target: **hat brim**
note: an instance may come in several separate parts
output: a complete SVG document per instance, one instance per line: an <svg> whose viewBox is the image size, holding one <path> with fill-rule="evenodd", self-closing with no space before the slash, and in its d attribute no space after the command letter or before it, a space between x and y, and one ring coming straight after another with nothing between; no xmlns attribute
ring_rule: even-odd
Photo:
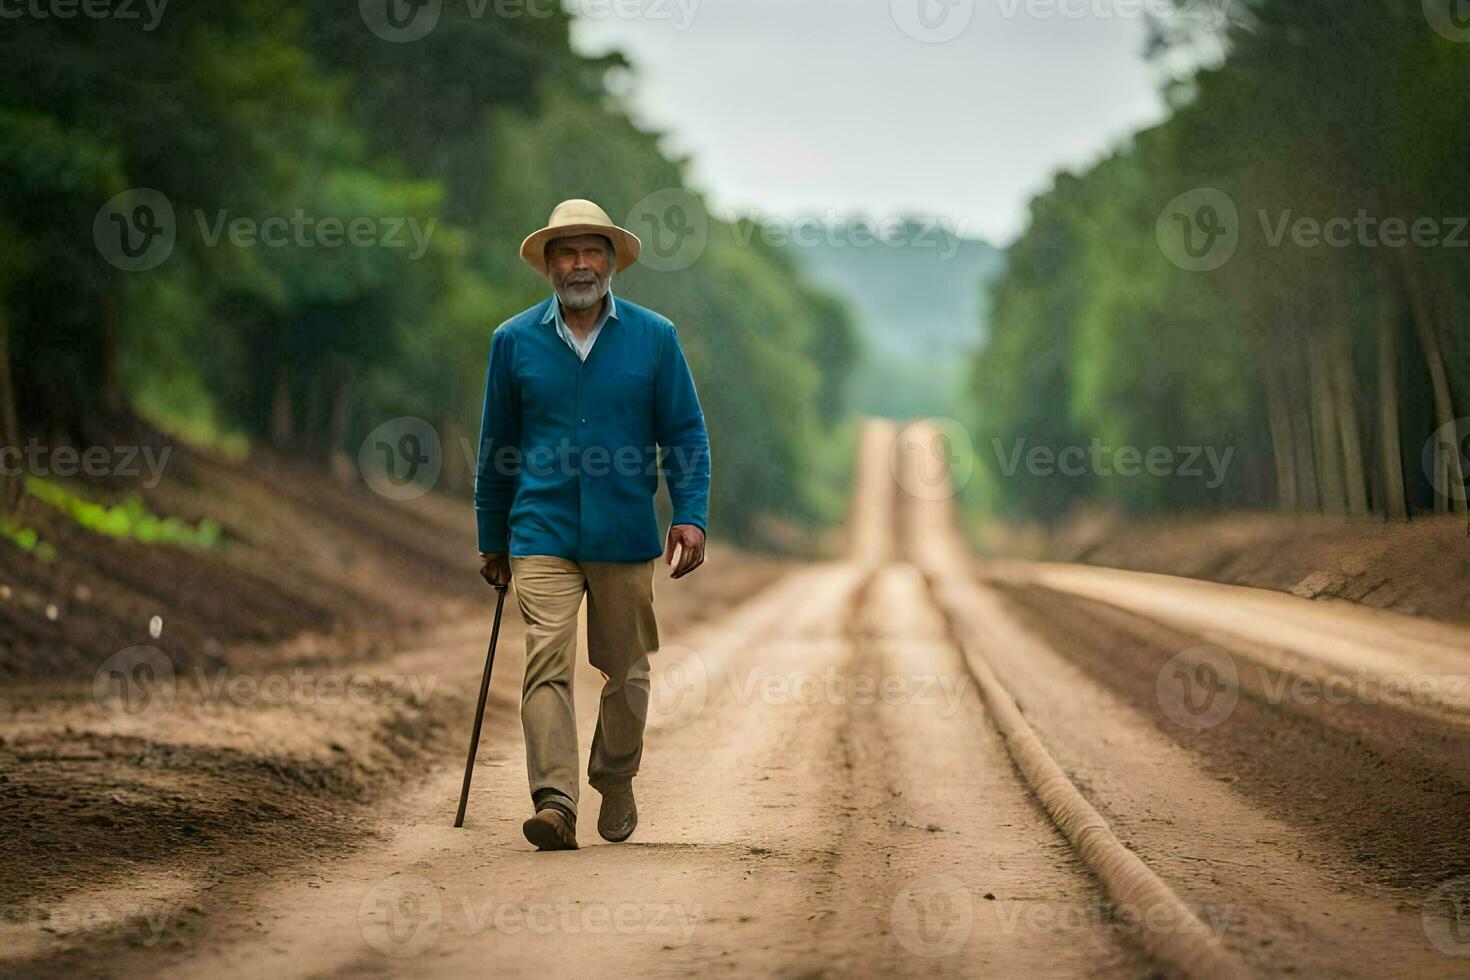
<svg viewBox="0 0 1470 980"><path fill-rule="evenodd" d="M615 272L620 273L637 261L641 250L641 241L632 232L614 225L590 224L571 224L543 228L531 234L523 241L520 252L524 261L543 276L547 274L545 255L546 245L554 239L587 234L604 235L612 241L616 258Z"/></svg>

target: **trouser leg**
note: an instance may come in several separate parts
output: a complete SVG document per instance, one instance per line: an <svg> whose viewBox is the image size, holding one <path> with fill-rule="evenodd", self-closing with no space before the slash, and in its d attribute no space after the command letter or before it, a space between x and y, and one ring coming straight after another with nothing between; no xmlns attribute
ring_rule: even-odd
<svg viewBox="0 0 1470 980"><path fill-rule="evenodd" d="M575 815L578 796L578 745L572 683L577 644L577 617L587 582L577 562L550 556L510 557L514 585L521 614L526 624L526 663L521 708L530 790L537 809L550 803L560 805Z"/></svg>
<svg viewBox="0 0 1470 980"><path fill-rule="evenodd" d="M588 771L590 784L601 792L631 782L640 765L649 691L648 658L658 649L659 639L653 604L653 579L655 560L633 563L581 562L587 580L589 660L606 678L600 700L598 720L592 745Z"/></svg>

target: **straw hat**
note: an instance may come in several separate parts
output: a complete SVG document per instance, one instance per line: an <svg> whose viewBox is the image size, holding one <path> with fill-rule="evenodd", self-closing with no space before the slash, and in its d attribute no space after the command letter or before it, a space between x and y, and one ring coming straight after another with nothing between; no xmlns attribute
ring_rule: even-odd
<svg viewBox="0 0 1470 980"><path fill-rule="evenodd" d="M520 252L522 258L542 275L546 275L545 246L553 239L585 234L601 234L611 239L616 255L616 272L621 272L638 260L642 243L633 233L613 224L605 211L593 202L582 199L571 199L558 204L551 214L547 226L531 234L523 241Z"/></svg>

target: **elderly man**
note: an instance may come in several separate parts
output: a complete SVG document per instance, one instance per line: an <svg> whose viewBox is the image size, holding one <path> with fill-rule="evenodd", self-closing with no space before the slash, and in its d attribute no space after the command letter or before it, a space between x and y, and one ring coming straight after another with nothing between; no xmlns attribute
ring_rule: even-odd
<svg viewBox="0 0 1470 980"><path fill-rule="evenodd" d="M505 322L494 332L489 359L475 494L483 577L494 586L515 581L519 608L527 626L526 664L521 711L534 813L524 824L525 837L540 850L576 849L578 742L572 688L578 609L587 596L589 660L606 676L588 767L589 783L603 795L597 829L608 842L626 841L638 823L632 781L639 769L648 697L648 657L660 646L653 604L653 572L660 553L679 579L700 566L704 559L710 463L707 434L693 379L672 322L655 312L612 295L610 280L637 260L641 242L588 200L569 200L555 207L547 226L525 238L520 256L552 283L553 296ZM674 511L666 541L660 541L653 500L662 471Z"/></svg>

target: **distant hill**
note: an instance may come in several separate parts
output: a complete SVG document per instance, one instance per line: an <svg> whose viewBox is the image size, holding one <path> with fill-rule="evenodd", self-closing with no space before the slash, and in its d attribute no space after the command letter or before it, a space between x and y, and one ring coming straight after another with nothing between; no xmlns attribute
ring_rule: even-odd
<svg viewBox="0 0 1470 980"><path fill-rule="evenodd" d="M1003 253L983 240L960 238L926 221L909 221L885 241L859 223L828 226L816 243L793 249L799 263L815 282L844 298L852 310L867 349L853 377L850 399L855 412L899 418L957 413L972 354L987 335L986 287L1003 267Z"/></svg>

